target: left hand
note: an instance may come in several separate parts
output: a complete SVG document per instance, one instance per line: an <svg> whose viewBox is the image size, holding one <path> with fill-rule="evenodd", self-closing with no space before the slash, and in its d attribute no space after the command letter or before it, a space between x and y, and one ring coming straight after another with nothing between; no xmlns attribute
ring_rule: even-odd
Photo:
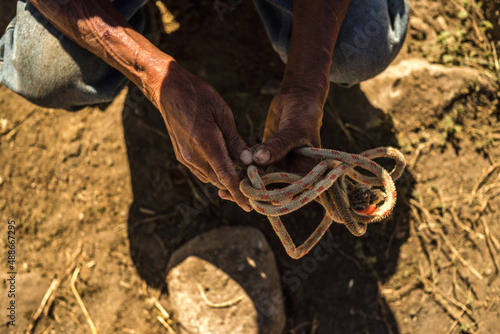
<svg viewBox="0 0 500 334"><path fill-rule="evenodd" d="M343 21L351 0L294 0L293 28L285 71L279 94L272 100L266 123L263 143L257 147L253 155L253 160L257 163L263 165L274 163L284 158L290 150L304 146L320 147L320 130L323 114L323 107L328 93L330 81L330 71L334 47ZM311 166L313 159L300 158L289 161L284 160L277 166L287 170L297 172L304 172Z"/></svg>
<svg viewBox="0 0 500 334"><path fill-rule="evenodd" d="M302 157L298 158L286 155L293 149L306 146L313 147L320 147L321 143L320 135L323 113L323 100L318 98L313 94L301 88L295 88L282 91L272 100L266 121L264 134L263 143L257 146L253 156L254 160L257 164L266 165L278 162L278 167L287 171L303 173L309 171L314 164L312 159Z"/></svg>

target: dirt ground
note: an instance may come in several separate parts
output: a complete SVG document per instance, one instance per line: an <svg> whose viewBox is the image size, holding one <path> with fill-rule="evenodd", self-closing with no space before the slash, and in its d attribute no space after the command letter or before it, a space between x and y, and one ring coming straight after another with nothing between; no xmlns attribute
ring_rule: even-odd
<svg viewBox="0 0 500 334"><path fill-rule="evenodd" d="M385 222L372 225L364 237L354 237L342 226L332 226L327 234L337 246L331 256L314 270L304 271L305 260L290 260L266 219L255 212L249 214L214 196L214 189L201 184L176 160L161 117L136 89L128 86L105 110L89 107L75 113L37 107L0 85L0 162L1 317L0 332L6 332L7 284L7 221L16 220L17 332L22 333L29 326L48 288L54 291L35 326L33 333L90 333L90 329L70 285L75 269L80 269L75 285L99 333L169 333L157 317L162 315L152 301L157 300L171 312L165 280L168 257L175 249L198 234L220 226L245 225L260 228L275 251L281 276L287 318L286 333L498 333L500 326L500 145L499 67L497 51L500 47L499 2L485 1L482 8L474 1L412 0L413 11L406 43L394 64L417 58L459 69L472 68L482 75L455 92L442 82L453 84L455 78L446 76L433 80L410 75L394 82L393 87L378 86L381 96L400 84L406 94L389 110L375 106L373 91L363 85L345 89L334 87L327 102L322 136L323 146L351 152L387 145L398 147L406 156L409 168L397 183L399 200L392 216ZM170 34L162 33L160 46L184 66L216 87L234 112L239 131L251 146L260 140L271 95L262 94L261 88L267 83L280 79L285 66L273 51L251 2L245 1L219 16L210 1L162 1L177 19L168 25ZM321 209L313 207L286 219L291 233L299 238L312 230L322 214ZM1 1L0 27L2 31L14 14L15 2ZM175 312L167 322L175 329L177 325Z"/></svg>

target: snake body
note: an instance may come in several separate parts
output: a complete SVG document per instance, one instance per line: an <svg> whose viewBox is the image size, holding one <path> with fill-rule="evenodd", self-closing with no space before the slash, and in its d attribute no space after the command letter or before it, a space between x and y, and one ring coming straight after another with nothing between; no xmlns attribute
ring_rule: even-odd
<svg viewBox="0 0 500 334"><path fill-rule="evenodd" d="M271 173L261 177L255 165L247 166L247 178L241 181L240 188L243 194L249 198L249 202L256 211L267 216L289 256L295 259L301 258L311 250L324 234L333 221L344 224L353 235L360 236L366 232L368 224L381 221L389 216L396 202L397 195L394 181L400 177L405 167L405 161L403 155L396 149L389 147L381 147L365 151L359 154L353 154L334 150L304 147L294 151L299 154L307 157L323 159L304 177L290 173ZM291 213L314 200L321 204L326 210L325 215L319 225L303 244L297 247L292 240L281 220L280 216ZM352 180L370 187L383 187L385 192L383 203L370 213L354 210L349 202L348 189L349 180L345 180L346 175ZM392 158L396 163L394 169L390 173L374 161L375 158ZM267 190L266 186L277 183L290 185L283 188L271 190ZM353 168L359 167L368 171L376 176L370 176L362 175Z"/></svg>

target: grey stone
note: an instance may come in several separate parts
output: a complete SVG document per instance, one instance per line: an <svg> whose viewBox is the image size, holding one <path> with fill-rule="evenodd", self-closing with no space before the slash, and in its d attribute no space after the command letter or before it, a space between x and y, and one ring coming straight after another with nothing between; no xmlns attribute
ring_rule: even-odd
<svg viewBox="0 0 500 334"><path fill-rule="evenodd" d="M169 302L173 310L175 320L179 322L181 333L223 334L228 333L282 333L285 323L285 318L279 274L276 265L274 256L263 234L254 228L246 227L223 227L198 236L173 253L168 268L167 282L169 294Z"/></svg>
<svg viewBox="0 0 500 334"><path fill-rule="evenodd" d="M408 59L388 67L384 72L372 79L361 83L360 87L371 104L385 113L392 113L400 115L395 123L395 128L399 131L413 131L415 126L426 123L424 118L432 119L428 114L442 115L457 98L468 93L477 87L494 91L495 83L478 69L466 67L451 67L430 63L421 59Z"/></svg>

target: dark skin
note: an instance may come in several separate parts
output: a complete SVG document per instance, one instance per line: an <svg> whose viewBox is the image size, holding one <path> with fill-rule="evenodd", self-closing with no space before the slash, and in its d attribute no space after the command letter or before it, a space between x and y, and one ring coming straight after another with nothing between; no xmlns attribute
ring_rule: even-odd
<svg viewBox="0 0 500 334"><path fill-rule="evenodd" d="M239 189L240 179L233 163L269 165L283 160L286 154L296 148L304 146L320 147L321 143L319 132L322 122L323 108L329 89L329 74L334 46L350 0L294 0L294 22L290 50L280 91L271 104L265 126L264 141L251 154L247 145L237 132L231 110L213 87L184 69L170 56L159 50L145 38L134 30L108 0L77 0L55 5L54 0L29 0L51 23L67 36L120 71L140 88L145 95L158 109L162 115L171 138L177 159L186 166L203 182L212 184L219 188L219 196L235 202L246 211L252 210L248 202ZM308 162L298 160L286 163L285 169L300 171Z"/></svg>

